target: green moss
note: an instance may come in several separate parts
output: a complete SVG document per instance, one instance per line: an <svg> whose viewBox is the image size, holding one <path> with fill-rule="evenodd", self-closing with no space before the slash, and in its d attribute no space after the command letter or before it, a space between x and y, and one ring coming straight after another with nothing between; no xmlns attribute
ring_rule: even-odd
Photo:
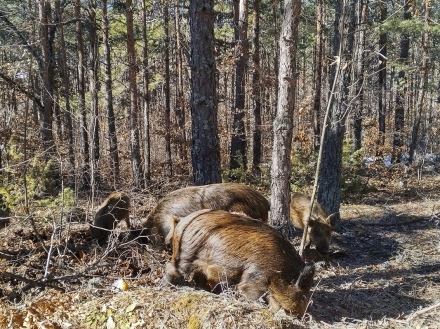
<svg viewBox="0 0 440 329"><path fill-rule="evenodd" d="M202 328L202 324L200 320L199 320L197 316L193 315L188 319L188 323L187 328L190 329L198 329Z"/></svg>
<svg viewBox="0 0 440 329"><path fill-rule="evenodd" d="M174 306L174 310L178 311L189 310L196 308L199 303L201 299L201 297L197 295L193 294L189 294L180 299L176 302Z"/></svg>
<svg viewBox="0 0 440 329"><path fill-rule="evenodd" d="M96 309L92 310L87 313L86 318L85 324L87 328L95 329L101 328L105 328L106 324L111 316L117 328L123 329L127 329L131 327L131 323L133 319L131 314L125 313L125 310L121 309L116 311L109 308L104 309L106 310L102 310ZM135 320L137 321L137 317Z"/></svg>

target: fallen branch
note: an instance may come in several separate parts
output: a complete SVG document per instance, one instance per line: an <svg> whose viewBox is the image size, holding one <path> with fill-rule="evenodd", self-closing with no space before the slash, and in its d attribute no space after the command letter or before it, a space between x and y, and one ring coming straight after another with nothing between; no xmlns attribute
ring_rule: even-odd
<svg viewBox="0 0 440 329"><path fill-rule="evenodd" d="M6 272L0 272L0 278L6 278L13 279L24 282L28 284L29 285L21 290L28 290L30 285L30 287L48 287L64 292L64 289L51 284L48 282L44 282L32 280L22 276L8 272L4 271Z"/></svg>
<svg viewBox="0 0 440 329"><path fill-rule="evenodd" d="M9 260L14 258L18 253L18 252L5 253L4 251L0 250L0 259L2 259Z"/></svg>
<svg viewBox="0 0 440 329"><path fill-rule="evenodd" d="M440 307L440 302L439 302L435 304L417 311L409 315L406 319L408 322L412 320L418 316L422 314L426 313L436 308Z"/></svg>
<svg viewBox="0 0 440 329"><path fill-rule="evenodd" d="M74 274L62 276L58 277L48 278L46 282L60 282L72 280L90 276L92 275L87 274L87 272L98 269L99 268L110 268L116 266L113 264L106 264L102 265L95 265L86 269L82 272Z"/></svg>

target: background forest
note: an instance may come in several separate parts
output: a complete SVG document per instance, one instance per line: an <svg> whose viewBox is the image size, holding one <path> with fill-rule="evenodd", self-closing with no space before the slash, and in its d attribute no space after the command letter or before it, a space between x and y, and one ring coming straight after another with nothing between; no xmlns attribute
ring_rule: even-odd
<svg viewBox="0 0 440 329"><path fill-rule="evenodd" d="M62 185L72 191L137 187L142 188L158 181L191 180L190 48L188 3L167 1L34 1L1 0L0 23L1 58L0 69L1 97L0 164L1 194L8 207L20 214L27 206L23 197L39 199L57 195ZM292 189L297 190L311 185L325 110L329 103L330 69L338 60L334 55L335 8L342 4L353 9L345 14L350 25L346 38L351 40L348 54L349 76L345 77L344 108L332 110L339 123L344 145L344 164L362 163L364 157L381 164L424 161L426 155L438 153L440 80L437 62L439 52L438 3L430 1L353 1L349 3L317 0L303 2L301 11L296 58L296 89L293 102ZM272 130L277 104L277 77L279 70L279 36L282 14L281 2L253 1L240 7L238 1L215 3L215 30L216 88L218 107L218 130L221 154L221 173L224 179L247 181L268 186L273 134ZM354 170L345 167L344 174Z"/></svg>

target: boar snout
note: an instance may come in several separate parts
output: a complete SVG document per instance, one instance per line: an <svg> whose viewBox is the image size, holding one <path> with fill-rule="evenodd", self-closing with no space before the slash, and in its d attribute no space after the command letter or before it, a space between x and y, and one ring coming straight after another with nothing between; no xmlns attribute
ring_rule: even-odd
<svg viewBox="0 0 440 329"><path fill-rule="evenodd" d="M182 283L183 282L183 278L176 268L172 263L168 262L165 267L165 279L170 283L174 285L177 285Z"/></svg>
<svg viewBox="0 0 440 329"><path fill-rule="evenodd" d="M317 250L323 253L328 252L331 241L331 227L323 223L316 220L310 220L309 225L308 235L306 241L306 245L308 248L311 244L315 244Z"/></svg>
<svg viewBox="0 0 440 329"><path fill-rule="evenodd" d="M276 311L282 308L292 316L300 316L305 313L309 300L309 292L313 284L313 279L315 272L315 267L313 263L307 263L301 272L297 280L293 280L290 285L274 281L270 283L269 292L270 290L269 303L270 307L275 311ZM280 287L285 287L281 292Z"/></svg>

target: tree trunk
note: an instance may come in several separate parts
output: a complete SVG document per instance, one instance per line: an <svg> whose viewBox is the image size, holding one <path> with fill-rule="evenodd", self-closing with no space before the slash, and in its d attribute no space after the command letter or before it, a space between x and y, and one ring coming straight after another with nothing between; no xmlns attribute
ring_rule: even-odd
<svg viewBox="0 0 440 329"><path fill-rule="evenodd" d="M185 125L185 118L186 104L184 91L183 74L183 53L181 41L180 13L180 9L178 5L175 5L174 9L175 13L174 17L175 17L176 45L176 63L177 85L177 98L175 110L177 138L177 144L178 156L186 165L187 159L186 134Z"/></svg>
<svg viewBox="0 0 440 329"><path fill-rule="evenodd" d="M321 126L320 122L321 110L322 84L322 76L323 48L323 32L322 28L324 16L324 9L323 0L317 0L316 7L317 16L316 29L315 60L314 70L315 76L313 111L313 132L314 130L313 142L314 150L317 151L319 150L319 144L321 132Z"/></svg>
<svg viewBox="0 0 440 329"><path fill-rule="evenodd" d="M356 151L360 150L362 146L362 120L363 116L364 96L364 60L365 38L365 28L367 7L366 0L358 0L358 17L357 21L358 31L357 62L356 73L356 103L354 111L354 115L353 130L354 139L353 150Z"/></svg>
<svg viewBox="0 0 440 329"><path fill-rule="evenodd" d="M62 141L63 131L63 126L61 122L61 118L60 99L59 90L54 89L54 91L52 95L53 101L53 116L54 120L53 125L53 129L55 133L56 138L61 142Z"/></svg>
<svg viewBox="0 0 440 329"><path fill-rule="evenodd" d="M84 70L85 66L84 55L83 30L81 19L81 0L76 0L75 7L75 15L77 19L76 26L77 45L78 67L78 108L80 115L80 119L81 123L80 126L83 145L83 162L81 171L82 175L81 179L83 188L87 189L90 188L91 179L90 172L90 168L89 139L87 125L87 114L85 104L85 83Z"/></svg>
<svg viewBox="0 0 440 329"><path fill-rule="evenodd" d="M143 135L144 143L144 161L145 171L144 178L147 183L151 180L151 159L150 148L151 144L150 135L150 110L149 89L148 58L148 50L147 27L147 10L145 0L142 3L142 28L143 50L142 72L143 82L143 117L144 131L143 129L144 137Z"/></svg>
<svg viewBox="0 0 440 329"><path fill-rule="evenodd" d="M260 76L260 0L254 0L253 5L253 18L252 27L253 31L252 46L253 51L252 56L253 65L252 86L252 98L254 103L253 108L254 121L253 144L253 170L256 172L261 172L259 166L261 162L262 152L262 147L261 126L262 122L261 115L261 99Z"/></svg>
<svg viewBox="0 0 440 329"><path fill-rule="evenodd" d="M61 23L58 27L60 35L61 69L62 83L63 87L61 93L64 99L65 103L64 115L65 119L65 132L67 139L68 155L70 167L69 170L68 186L73 188L74 184L75 156L73 146L74 146L73 127L72 117L70 103L70 79L69 70L67 64L66 46L65 42L63 25ZM60 0L55 0L55 7L60 23L62 20L62 12L60 6Z"/></svg>
<svg viewBox="0 0 440 329"><path fill-rule="evenodd" d="M98 92L97 88L98 82L98 47L97 42L96 19L96 0L89 0L89 38L90 42L89 57L89 90L92 120L92 134L93 138L92 157L92 186L99 183L99 179L98 164L100 156L99 126L98 99Z"/></svg>
<svg viewBox="0 0 440 329"><path fill-rule="evenodd" d="M340 185L342 174L342 152L345 129L345 124L350 102L349 98L350 94L351 79L353 67L353 52L355 21L355 0L336 0L335 5L334 37L333 40L333 55L336 61L331 67L330 76L330 85L332 88L329 96L328 105L330 109L329 113L328 122L323 143L320 171L318 182L318 202L322 204L330 213L336 213L339 219L339 211L341 196Z"/></svg>
<svg viewBox="0 0 440 329"><path fill-rule="evenodd" d="M394 126L393 151L393 155L392 160L399 163L401 160L402 151L404 146L404 134L405 112L404 106L407 89L406 84L407 78L403 69L398 74L396 98L395 101ZM407 64L409 53L409 34L404 33L401 35L400 52L400 61L405 64ZM409 20L412 16L410 11L412 2L409 0L405 0L404 9L404 14L403 16L404 20Z"/></svg>
<svg viewBox="0 0 440 329"><path fill-rule="evenodd" d="M166 162L166 171L170 178L173 174L172 164L171 145L171 118L170 89L170 58L169 51L170 47L169 26L169 7L168 1L165 1L164 6L164 23L165 37L164 44L165 78L165 85L164 89L165 95L165 113L164 118L165 140Z"/></svg>
<svg viewBox="0 0 440 329"><path fill-rule="evenodd" d="M275 84L275 90L274 94L277 98L279 90L278 92L279 85L278 87L279 65L279 56L280 50L279 43L276 37L274 37L273 42L274 40L273 52L274 50L273 61L274 68ZM273 2L275 3L271 6L272 8L272 13L273 25L274 35L278 35L279 29L278 14L280 11L278 7L279 6L279 2ZM274 118L276 114L272 110L271 114L273 115L273 119ZM275 97L274 103L278 103L277 99Z"/></svg>
<svg viewBox="0 0 440 329"><path fill-rule="evenodd" d="M296 75L296 55L298 28L301 8L301 2L294 0L285 0L284 5L284 12L279 41L280 49L280 69L278 79L278 98L276 116L273 125L274 136L273 143L271 173L271 197L270 201L271 205L270 220L271 225L282 229L283 233L288 237L288 224L290 216L290 186L291 164L290 160L293 126L293 117L295 105Z"/></svg>
<svg viewBox="0 0 440 329"><path fill-rule="evenodd" d="M42 97L43 109L41 127L41 133L43 148L45 151L45 156L47 162L51 156L49 155L55 154L54 145L55 147L52 127L53 119L53 88L54 60L49 37L49 27L51 12L50 2L46 0L39 0L40 30L40 39L42 58L41 64L42 88Z"/></svg>
<svg viewBox="0 0 440 329"><path fill-rule="evenodd" d="M192 0L190 4L191 62L191 103L192 129L192 146L191 153L192 157L193 181L195 185L200 185L221 182L220 167L220 150L218 133L217 114L217 102L215 81L216 67L214 52L214 0Z"/></svg>
<svg viewBox="0 0 440 329"><path fill-rule="evenodd" d="M387 65L387 33L381 33L379 37L379 47L378 58L379 62L378 75L378 88L379 92L378 97L378 125L379 129L378 136L378 143L376 153L376 157L383 157L383 149L385 145L386 121L386 94L387 86L386 88ZM380 19L381 23L385 22L387 18L387 2L380 2L380 10L381 14Z"/></svg>
<svg viewBox="0 0 440 329"><path fill-rule="evenodd" d="M413 162L414 158L415 151L417 147L419 131L424 107L424 103L426 86L428 82L428 72L429 52L429 48L430 44L428 31L430 26L429 22L430 20L430 12L432 4L432 0L426 0L425 3L425 23L424 21L425 28L422 39L422 43L423 53L422 61L420 69L420 76L419 93L416 104L415 109L415 115L410 146L409 149L409 158L408 160L410 164Z"/></svg>
<svg viewBox="0 0 440 329"><path fill-rule="evenodd" d="M134 39L133 16L133 7L132 0L126 0L126 15L127 37L127 47L129 71L130 106L129 116L130 126L130 137L131 157L133 180L134 185L138 188L144 187L143 172L140 156L140 152L138 118L137 93L136 64L136 59Z"/></svg>
<svg viewBox="0 0 440 329"><path fill-rule="evenodd" d="M236 179L235 175L232 170L241 168L244 172L247 168L247 144L244 120L245 114L245 81L248 56L248 47L247 34L248 20L247 16L248 6L248 1L246 0L234 0L234 3L239 1L238 10L238 19L236 23L236 48L235 53L237 60L236 59L235 82L235 105L233 109L233 119L231 143L230 156L230 167L231 171L230 176L231 179ZM234 4L234 9L238 7Z"/></svg>
<svg viewBox="0 0 440 329"><path fill-rule="evenodd" d="M107 13L107 0L101 0L102 18L102 34L104 74L105 95L106 107L108 130L110 165L114 188L116 188L116 183L119 179L120 173L119 164L118 147L117 136L113 103L113 96L112 87L113 83L112 78L112 74L111 57L109 39L109 23Z"/></svg>

